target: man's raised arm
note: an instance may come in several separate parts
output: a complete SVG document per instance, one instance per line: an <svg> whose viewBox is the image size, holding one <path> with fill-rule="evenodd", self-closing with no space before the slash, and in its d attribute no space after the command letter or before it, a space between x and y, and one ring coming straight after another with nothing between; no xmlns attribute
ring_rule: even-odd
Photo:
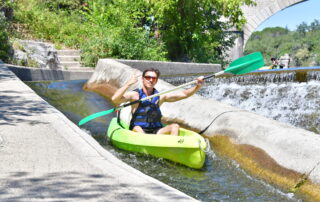
<svg viewBox="0 0 320 202"><path fill-rule="evenodd" d="M119 104L124 102L129 101L133 99L133 93L131 92L126 92L131 85L135 84L138 80L138 76L134 75L132 75L130 79L127 81L125 85L118 89L111 98L114 103Z"/></svg>

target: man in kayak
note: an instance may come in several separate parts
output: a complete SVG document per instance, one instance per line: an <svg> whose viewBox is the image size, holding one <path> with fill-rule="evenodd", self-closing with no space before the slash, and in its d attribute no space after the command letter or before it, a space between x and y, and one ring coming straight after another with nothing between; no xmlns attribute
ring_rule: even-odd
<svg viewBox="0 0 320 202"><path fill-rule="evenodd" d="M187 98L191 96L199 90L202 86L204 82L204 77L202 76L197 78L197 82L195 86L191 88L181 91L182 92L164 94L144 101L134 105L132 105L132 118L130 124L130 129L136 132L141 133L164 134L179 135L179 124L171 124L163 127L161 120L162 115L160 109L161 104L165 102L173 102L181 100ZM134 84L138 81L138 77L135 75L132 76L124 86L118 89L112 97L112 101L116 103L120 103L130 101L130 102L142 99L142 98L153 95L159 92L153 87L157 84L160 73L158 69L151 68L143 71L142 78L142 88L131 91L126 92L130 86Z"/></svg>

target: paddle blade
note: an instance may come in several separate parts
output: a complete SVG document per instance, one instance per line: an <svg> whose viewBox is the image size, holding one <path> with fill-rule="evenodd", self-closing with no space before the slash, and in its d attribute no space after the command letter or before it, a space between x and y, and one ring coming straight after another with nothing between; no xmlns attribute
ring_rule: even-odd
<svg viewBox="0 0 320 202"><path fill-rule="evenodd" d="M93 119L109 114L115 111L117 109L115 108L105 111L102 111L88 116L79 121L78 125L80 126L92 120Z"/></svg>
<svg viewBox="0 0 320 202"><path fill-rule="evenodd" d="M223 71L226 73L230 73L238 75L247 73L262 67L264 66L264 60L262 54L259 52L255 52L240 58L232 62L226 70Z"/></svg>

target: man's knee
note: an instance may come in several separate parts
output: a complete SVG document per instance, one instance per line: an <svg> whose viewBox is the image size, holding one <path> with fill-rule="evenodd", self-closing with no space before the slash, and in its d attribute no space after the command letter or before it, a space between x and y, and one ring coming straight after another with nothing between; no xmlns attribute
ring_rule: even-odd
<svg viewBox="0 0 320 202"><path fill-rule="evenodd" d="M139 126L134 126L132 130L132 131L140 133L144 133L143 129Z"/></svg>
<svg viewBox="0 0 320 202"><path fill-rule="evenodd" d="M172 126L171 127L174 129L179 129L180 128L179 124L174 123L170 125Z"/></svg>

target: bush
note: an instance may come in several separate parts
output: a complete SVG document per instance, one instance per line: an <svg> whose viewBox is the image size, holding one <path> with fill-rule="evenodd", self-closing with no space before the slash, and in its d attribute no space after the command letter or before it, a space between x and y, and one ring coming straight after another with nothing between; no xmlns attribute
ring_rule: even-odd
<svg viewBox="0 0 320 202"><path fill-rule="evenodd" d="M8 28L8 24L5 17L4 16L2 12L0 12L0 59L5 60L3 61L7 62L9 58L9 54L11 47L9 40Z"/></svg>
<svg viewBox="0 0 320 202"><path fill-rule="evenodd" d="M164 51L164 47L162 43L157 41L154 39L150 39L147 37L145 32L138 31L133 28L124 28L114 27L112 28L108 28L96 30L91 30L87 33L91 37L81 42L82 60L86 66L94 66L99 58L113 58L145 60L155 60L162 61L166 60L166 52Z"/></svg>
<svg viewBox="0 0 320 202"><path fill-rule="evenodd" d="M115 3L109 3L101 0L89 3L86 12L82 12L85 24L87 28L85 36L89 36L79 44L83 53L82 56L82 60L86 66L94 66L99 58L109 58L107 57L126 59L149 60L157 60L161 61L166 60L166 55L167 53L162 42L149 35L151 35L147 29L137 26L139 23L140 15L144 15L136 6L135 4L125 1L118 1ZM139 18L135 18L132 16L139 16Z"/></svg>
<svg viewBox="0 0 320 202"><path fill-rule="evenodd" d="M140 4L132 3L122 0L111 2L102 0L92 1L79 0L73 1L59 0L55 1L45 0L27 0L19 2L19 8L16 14L16 19L21 23L26 24L33 37L50 41L61 47L61 44L68 47L75 48L81 48L83 63L87 66L94 66L99 58L111 57L115 58L132 59L161 60L165 60L166 52L162 43L149 35L148 30L137 26L140 22L139 19L142 14Z"/></svg>
<svg viewBox="0 0 320 202"><path fill-rule="evenodd" d="M150 60L163 60L170 59L176 61L211 62L222 62L225 50L231 47L233 43L233 37L221 30L227 30L231 26L240 27L245 21L240 9L240 5L248 5L255 1L247 0L213 1L203 0L199 1L175 0L148 1L142 0L131 1L123 0L110 1L102 0L91 1L87 0L19 0L16 12L15 19L25 27L28 27L28 32L34 38L46 40L62 46L61 44L71 48L81 48L83 61L86 65L93 66L99 58L108 57L127 59ZM222 15L230 19L230 23L226 23L219 20Z"/></svg>
<svg viewBox="0 0 320 202"><path fill-rule="evenodd" d="M314 21L310 26L303 22L296 31L290 31L286 28L277 27L273 28L267 28L262 31L258 32L254 32L248 41L245 48L245 55L251 52L260 51L264 56L266 64L271 64L270 57L279 57L287 53L291 56L292 60L290 64L291 67L308 66L320 65L320 55L319 57L320 49L319 45L320 41L319 35L320 33L320 26L318 20L314 20Z"/></svg>
<svg viewBox="0 0 320 202"><path fill-rule="evenodd" d="M63 44L70 47L77 48L79 47L79 44L82 39L82 30L84 29L81 23L80 16L75 12L60 10L55 11L57 12L52 12L50 8L45 7L45 5L39 4L31 0L28 5L22 4L24 3L19 4L19 8L16 13L15 17L18 22L28 25L28 28L34 38L50 41L59 44Z"/></svg>
<svg viewBox="0 0 320 202"><path fill-rule="evenodd" d="M63 10L69 12L71 12L78 9L81 9L82 6L85 5L86 0L53 0L55 1L49 0L42 0L38 2L41 3L45 6L45 7L51 9L49 10L55 12L59 10Z"/></svg>

